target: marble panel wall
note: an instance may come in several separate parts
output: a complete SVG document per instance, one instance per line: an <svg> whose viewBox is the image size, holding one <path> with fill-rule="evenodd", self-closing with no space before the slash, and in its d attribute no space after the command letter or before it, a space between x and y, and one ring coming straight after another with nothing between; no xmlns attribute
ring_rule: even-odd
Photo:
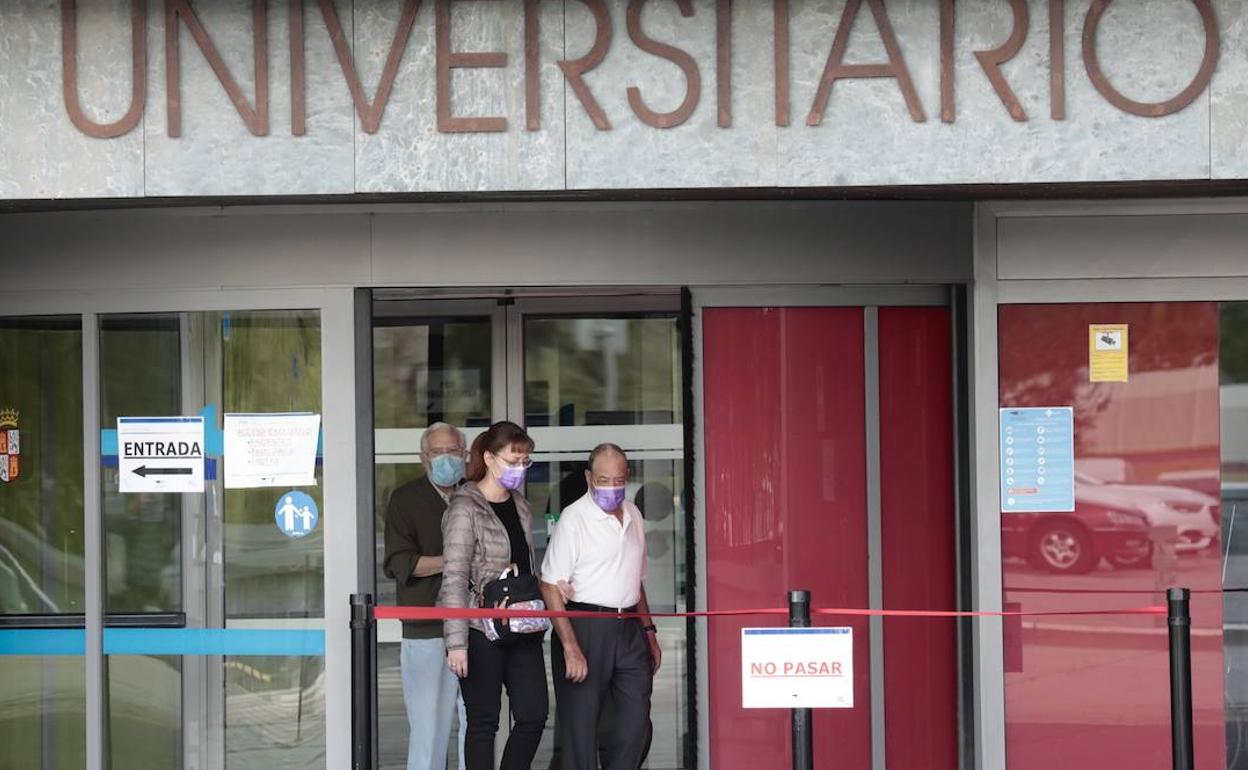
<svg viewBox="0 0 1248 770"><path fill-rule="evenodd" d="M356 126L356 191L374 193L561 189L564 185L564 101L560 74L553 62L562 57L564 36L562 2L547 0L539 4L541 130L526 130L524 35L524 4L519 0L477 0L450 3L450 51L466 53L499 52L506 54L506 68L455 68L451 70L450 115L460 117L500 117L506 120L507 131L484 133L439 133L437 122L435 0L422 0L379 132L369 135ZM361 52L360 66L366 82L377 83L391 46L404 3L393 0L356 0L356 49Z"/></svg>
<svg viewBox="0 0 1248 770"><path fill-rule="evenodd" d="M306 62L306 134L292 136L290 19L286 2L267 2L269 97L269 128L266 136L252 134L184 23L178 24L181 91L181 136L171 137L168 130L164 0L152 0L149 17L149 45L155 53L149 67L151 100L144 119L146 195L151 196L250 196L349 193L354 191L353 118L351 100L316 0L304 0L304 54ZM252 0L201 0L191 6L251 109L256 108L256 84L253 47ZM350 40L353 14L350 0L337 0L338 18Z"/></svg>
<svg viewBox="0 0 1248 770"><path fill-rule="evenodd" d="M9 0L0 4L0 199L51 199L93 197L131 198L144 196L143 134L141 126L123 137L105 140L87 137L70 122L62 96L61 24L58 0ZM129 0L93 0L81 9L78 27L78 100L86 117L101 124L119 120L130 107L132 59Z"/></svg>
<svg viewBox="0 0 1248 770"><path fill-rule="evenodd" d="M910 119L896 82L890 78L837 82L821 126L804 125L843 2L801 0L794 5L794 100L801 122L781 134L779 183L786 186L911 184L920 179L933 184L1088 181L1206 178L1209 173L1209 110L1207 93L1182 112L1162 118L1142 118L1119 111L1094 90L1082 62L1081 37L1089 0L1067 0L1065 6L1066 120L1053 120L1050 113L1049 17L1047 0L1028 1L1029 32L1021 51L1000 69L1027 115L1024 123L1012 119L973 52L994 49L1008 40L1015 20L1006 0L958 0L955 4L955 123L941 122L938 2L889 3L889 14L927 118L922 124ZM1136 100L1163 100L1183 89L1196 73L1204 46L1199 18L1190 3L1170 0L1137 0L1112 4L1101 25L1099 45L1106 74ZM847 61L887 62L874 22L864 8L852 32Z"/></svg>
<svg viewBox="0 0 1248 770"><path fill-rule="evenodd" d="M1086 73L1081 47L1090 0L1064 0L1065 120L1051 115L1050 0L1025 0L1028 32L1017 54L1000 68L1023 114L1011 116L975 54L1003 45L1017 24L1009 0L956 0L953 55L956 120L941 121L941 3L930 0L881 0L913 84L917 105L908 105L895 77L843 78L833 85L825 108L810 120L820 82L847 5L859 7L846 41L845 64L877 64L889 61L872 1L790 0L789 125L776 125L775 13L772 1L605 0L613 38L604 60L584 76L611 127L595 126L557 63L585 55L595 40L596 23L585 0L536 0L540 129L526 127L525 0L455 0L448 3L451 51L505 53L505 67L452 69L449 110L456 116L505 118L505 132L439 132L436 19L439 0L332 0L367 101L375 97L404 7L417 9L378 131L368 132L356 109L318 0L303 0L307 128L303 137L292 134L290 0L266 0L270 97L268 135L253 136L184 23L179 26L182 135L169 136L165 33L167 0L147 0L147 79L142 120L116 139L90 138L70 122L62 93L61 0L9 0L0 4L0 199L280 196L296 195L736 187L751 188L1248 178L1248 12L1238 0L1212 0L1222 38L1213 83L1183 110L1155 119L1125 113L1105 100ZM1164 101L1184 89L1198 70L1206 43L1196 5L1186 0L1117 0L1100 21L1097 52L1108 79L1126 96L1139 101ZM108 123L126 112L130 95L130 0L78 0L78 94L87 118ZM256 104L252 0L188 0L248 106ZM629 103L630 86L655 113L673 112L689 95L688 77L677 64L638 45L641 36L687 53L697 71L696 110L669 129L646 125ZM722 99L716 25L731 17L731 88ZM628 16L635 1L639 33L629 34Z"/></svg>

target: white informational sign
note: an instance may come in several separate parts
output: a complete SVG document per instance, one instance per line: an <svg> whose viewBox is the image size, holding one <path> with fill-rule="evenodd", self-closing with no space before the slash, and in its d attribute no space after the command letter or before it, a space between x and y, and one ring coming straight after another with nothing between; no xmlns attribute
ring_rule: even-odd
<svg viewBox="0 0 1248 770"><path fill-rule="evenodd" d="M309 413L275 413L233 414L227 413L224 417L224 484L226 488L290 487L315 486L315 461L320 428L320 415Z"/></svg>
<svg viewBox="0 0 1248 770"><path fill-rule="evenodd" d="M742 674L742 708L852 708L854 704L853 693L853 629L846 627L822 627L818 628L744 628L741 632Z"/></svg>
<svg viewBox="0 0 1248 770"><path fill-rule="evenodd" d="M118 417L117 422L119 489L120 493L202 493L204 489L204 423L202 415L182 417Z"/></svg>

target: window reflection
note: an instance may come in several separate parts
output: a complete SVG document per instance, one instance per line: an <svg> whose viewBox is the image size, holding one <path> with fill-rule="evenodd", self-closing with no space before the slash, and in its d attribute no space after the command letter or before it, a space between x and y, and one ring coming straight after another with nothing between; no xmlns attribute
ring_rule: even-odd
<svg viewBox="0 0 1248 770"><path fill-rule="evenodd" d="M393 605L396 601L396 583L382 574L386 506L394 490L425 475L417 455L423 429L436 422L446 422L471 432L491 423L496 406L493 402L493 331L490 317L402 318L374 318L373 341L374 379L374 420L378 438L374 471L376 593L378 604ZM409 732L400 665L400 624L382 621L378 629L378 665L379 768L406 768ZM451 744L458 745L458 720L453 721ZM452 749L451 767L456 765Z"/></svg>
<svg viewBox="0 0 1248 770"><path fill-rule="evenodd" d="M1220 376L1221 456L1220 517L1223 542L1223 583L1226 588L1248 588L1248 302L1222 304L1220 320ZM1228 770L1248 770L1248 593L1228 593L1223 596L1227 751Z"/></svg>
<svg viewBox="0 0 1248 770"><path fill-rule="evenodd" d="M4 415L5 447L3 453L6 467L0 481L0 614L83 613L82 400L81 321L74 318L0 319L0 413ZM18 440L8 447L10 436Z"/></svg>
<svg viewBox="0 0 1248 770"><path fill-rule="evenodd" d="M420 428L441 420L460 427L488 425L492 414L492 336L490 318L410 319L385 319L385 325L376 325L373 332L375 427L381 429Z"/></svg>
<svg viewBox="0 0 1248 770"><path fill-rule="evenodd" d="M1176 585L1208 590L1220 588L1218 371L1219 349L1218 306L1214 303L1006 305L999 310L1000 406L1073 406L1075 426L1075 511L1001 515L1005 601L1024 610L1106 609L1158 602L1165 587ZM1165 624L1149 617L1061 616L1007 621L1005 634L1007 751L1011 767L1043 768L1059 755L1073 769L1102 767L1106 756L1121 766L1148 765L1169 751L1169 704ZM1193 655L1196 751L1210 767L1222 766L1223 671L1221 646L1197 643ZM1130 325L1128 382L1090 382L1088 326L1107 323ZM1215 593L1193 597L1194 638L1214 639L1222 632L1221 603Z"/></svg>
<svg viewBox="0 0 1248 770"><path fill-rule="evenodd" d="M527 427L666 424L681 422L679 339L676 319L671 316L656 317L526 318L524 328L525 352L525 410Z"/></svg>
<svg viewBox="0 0 1248 770"><path fill-rule="evenodd" d="M105 533L103 547L106 576L106 611L117 613L174 612L182 609L181 522L182 501L179 495L155 494L119 494L116 464L111 464L102 471L102 503ZM161 416L182 414L182 378L180 321L178 314L107 315L101 319L99 339L100 351L101 428L114 427L119 416Z"/></svg>
<svg viewBox="0 0 1248 770"><path fill-rule="evenodd" d="M16 770L81 770L86 764L85 737L85 658L80 656L0 656L0 752L0 767Z"/></svg>
<svg viewBox="0 0 1248 770"><path fill-rule="evenodd" d="M0 611L0 615L84 613L83 524L82 339L80 318L74 317L0 318L0 432L4 433L0 457ZM36 770L77 770L85 765L85 662L82 657L0 655L0 767Z"/></svg>

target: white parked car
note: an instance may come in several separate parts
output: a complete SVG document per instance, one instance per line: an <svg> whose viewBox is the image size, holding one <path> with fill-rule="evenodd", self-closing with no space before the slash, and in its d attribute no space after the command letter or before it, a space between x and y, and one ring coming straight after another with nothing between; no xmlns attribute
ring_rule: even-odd
<svg viewBox="0 0 1248 770"><path fill-rule="evenodd" d="M1081 471L1076 471L1076 482L1083 496L1131 504L1145 514L1151 527L1174 526L1178 533L1176 552L1183 553L1201 551L1216 544L1220 536L1220 523L1218 519L1219 500L1202 492L1180 486L1108 483Z"/></svg>

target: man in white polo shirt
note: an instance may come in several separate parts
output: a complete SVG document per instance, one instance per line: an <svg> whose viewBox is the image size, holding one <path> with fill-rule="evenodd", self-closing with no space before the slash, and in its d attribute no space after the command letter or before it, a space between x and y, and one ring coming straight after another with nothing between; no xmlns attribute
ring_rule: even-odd
<svg viewBox="0 0 1248 770"><path fill-rule="evenodd" d="M636 506L624 497L629 474L626 454L615 444L601 444L590 453L586 474L589 492L562 511L546 552L541 571L543 596L549 609L594 612L602 617L554 619L556 634L552 644L552 669L562 741L562 770L596 770L598 766L598 725L601 707L609 697L614 708L614 721L602 765L603 770L637 770L645 757L650 735L649 715L653 678L662 660L655 627L651 622L643 584L646 574L646 546L643 520ZM641 617L612 617L624 613L639 613Z"/></svg>

